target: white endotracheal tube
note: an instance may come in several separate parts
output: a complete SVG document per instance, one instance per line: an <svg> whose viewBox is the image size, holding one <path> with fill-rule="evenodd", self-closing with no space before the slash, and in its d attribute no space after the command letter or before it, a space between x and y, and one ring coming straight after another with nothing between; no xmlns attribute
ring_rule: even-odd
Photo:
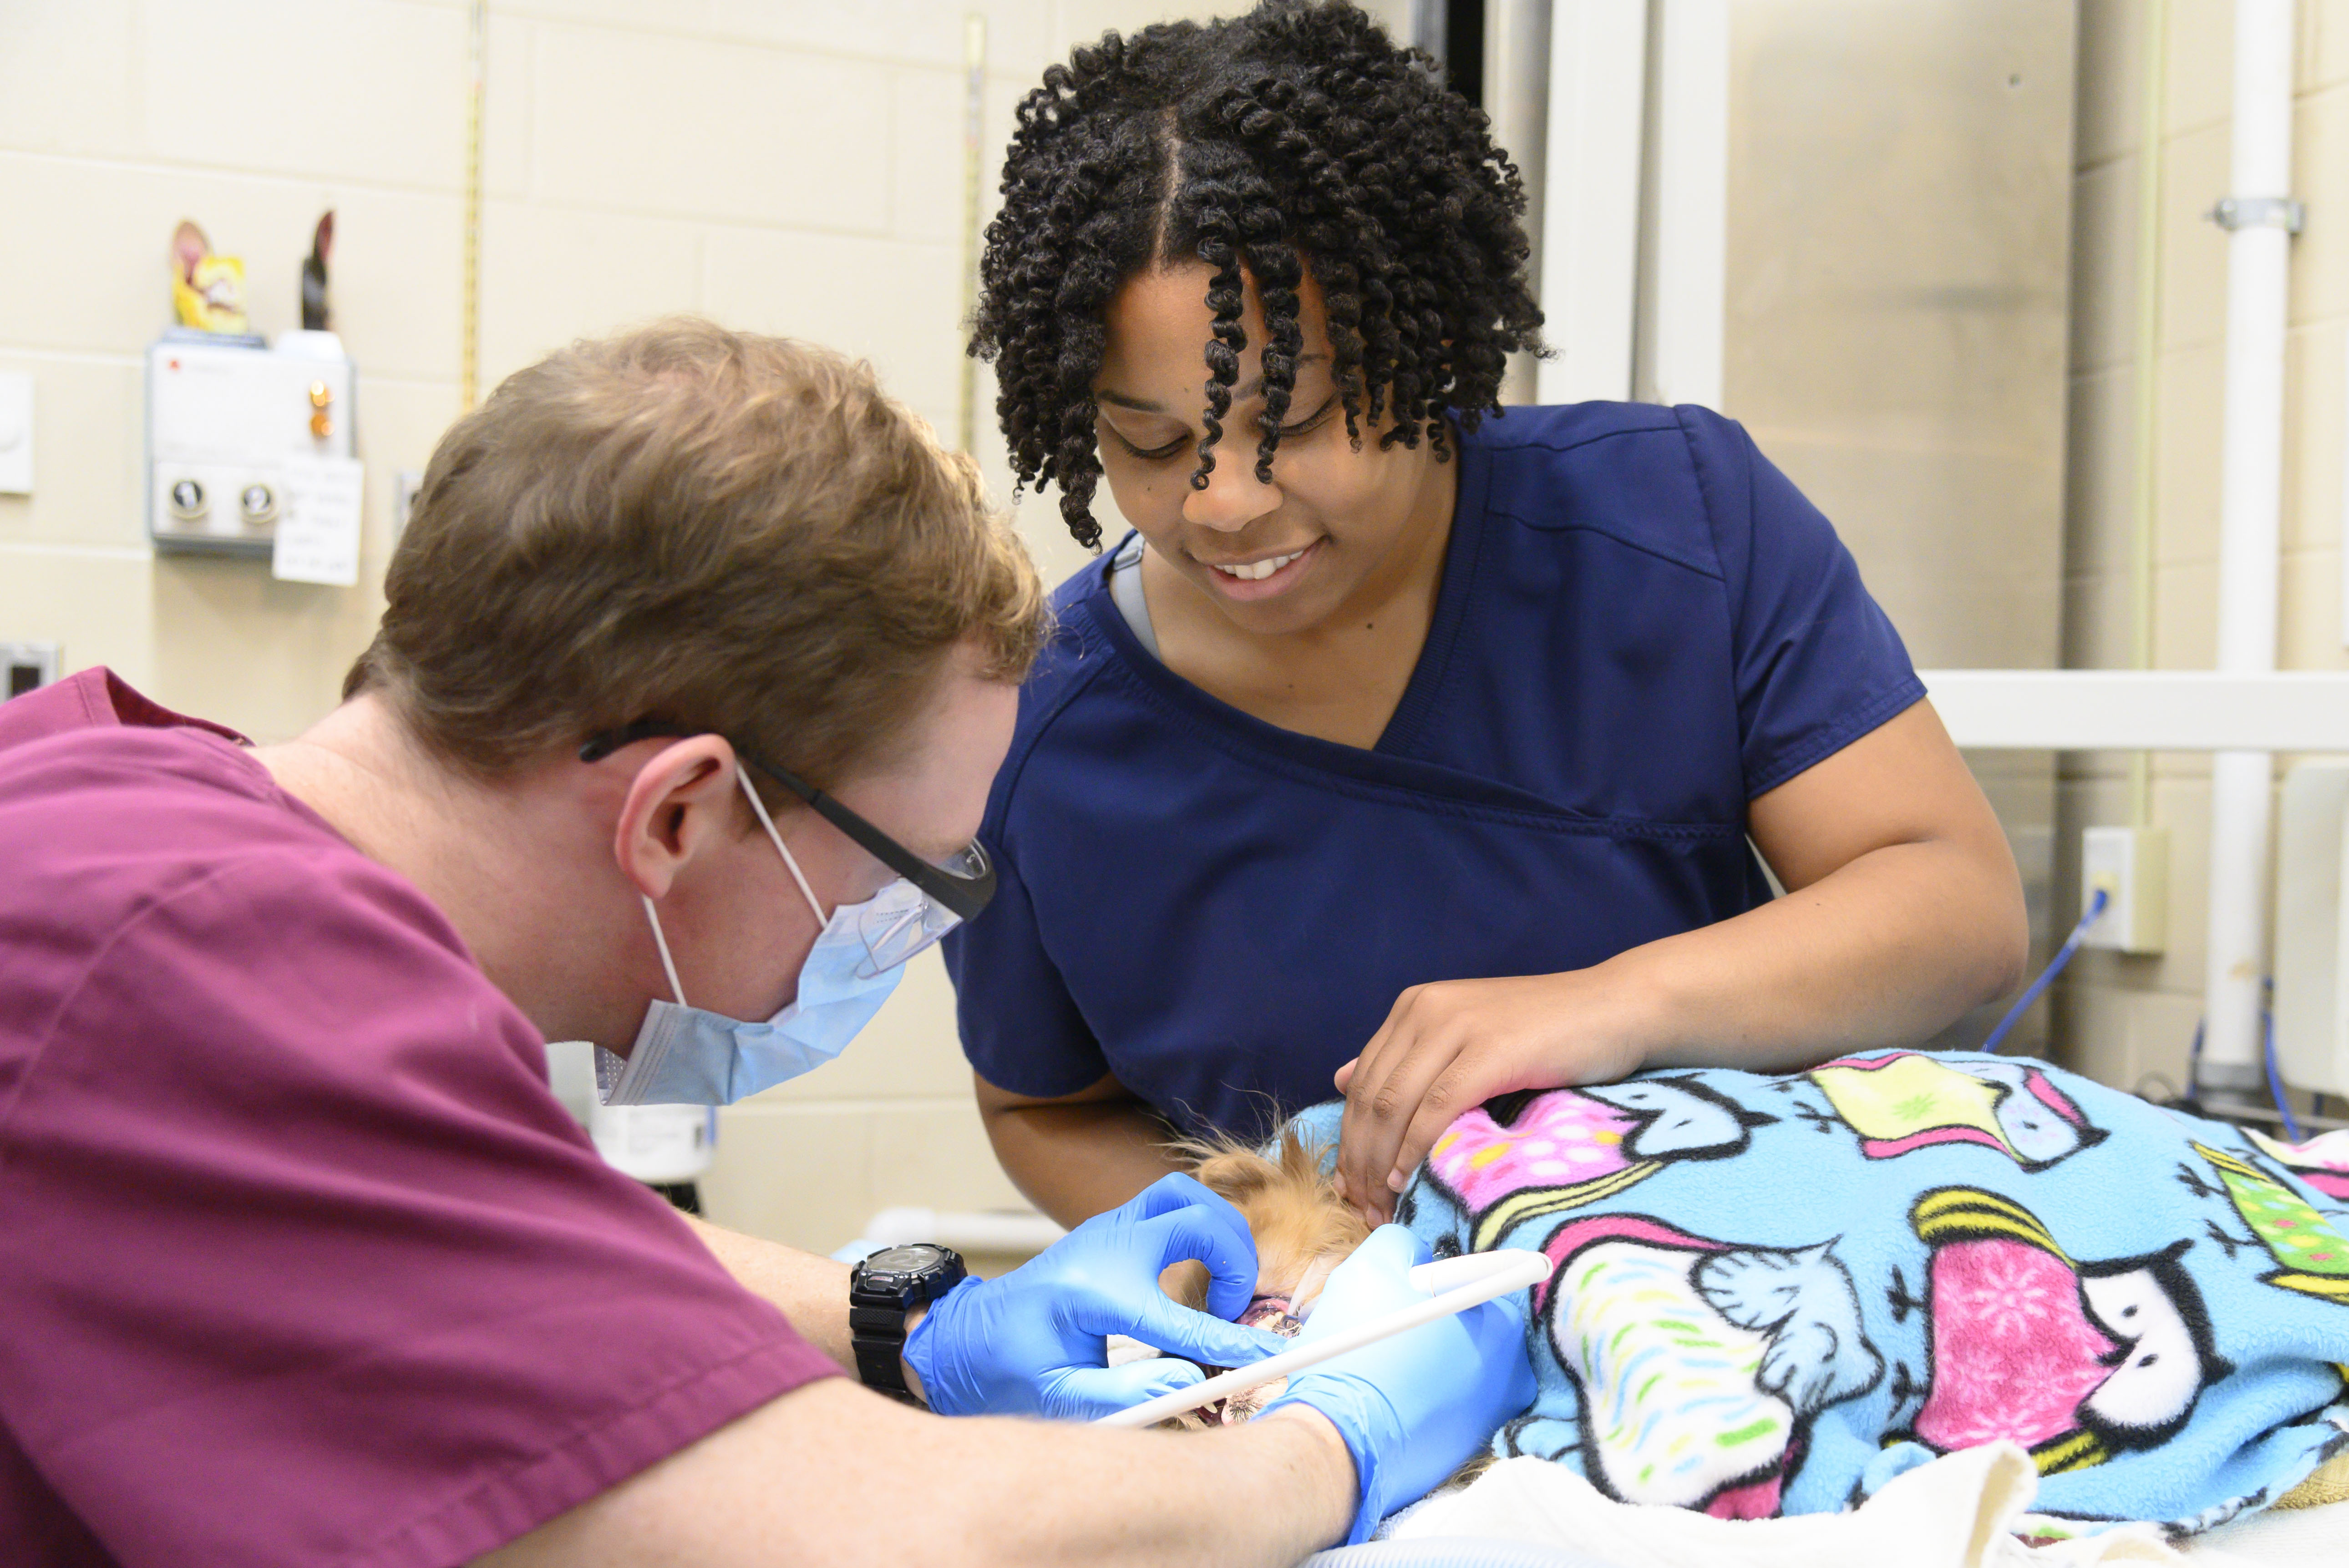
<svg viewBox="0 0 2349 1568"><path fill-rule="evenodd" d="M652 1001L631 1053L625 1060L599 1047L595 1053L598 1096L604 1105L726 1105L792 1079L833 1059L885 1002L902 973L903 960L889 963L867 935L923 926L927 898L907 881L894 882L873 898L837 908L829 919L749 779L738 772L738 782L819 922L820 932L802 968L794 1000L765 1022L744 1022L688 1004L652 898L643 900L675 1002Z"/></svg>

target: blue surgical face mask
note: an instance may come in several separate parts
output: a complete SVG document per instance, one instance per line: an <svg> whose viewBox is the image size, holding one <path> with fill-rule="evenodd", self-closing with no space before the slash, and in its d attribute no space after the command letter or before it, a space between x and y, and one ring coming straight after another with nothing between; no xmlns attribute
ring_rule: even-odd
<svg viewBox="0 0 2349 1568"><path fill-rule="evenodd" d="M741 778L741 788L823 928L802 967L795 999L767 1022L745 1022L687 1005L653 901L643 900L676 1002L653 1001L626 1060L599 1048L595 1054L599 1097L607 1105L667 1104L727 1105L802 1075L835 1057L877 1012L897 984L902 965L874 972L865 930L896 903L920 904L922 896L906 883L895 883L864 903L839 906L829 919L754 790Z"/></svg>

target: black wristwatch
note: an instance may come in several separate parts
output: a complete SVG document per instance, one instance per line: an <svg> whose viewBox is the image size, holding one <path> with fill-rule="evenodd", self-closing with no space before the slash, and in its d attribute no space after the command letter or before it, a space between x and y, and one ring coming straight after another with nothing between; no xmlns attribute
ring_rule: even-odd
<svg viewBox="0 0 2349 1568"><path fill-rule="evenodd" d="M905 1384L901 1359L905 1338L905 1318L913 1308L938 1299L968 1275L963 1259L950 1249L927 1242L885 1248L857 1263L851 1276L849 1324L859 1376L864 1385L908 1403L919 1403Z"/></svg>

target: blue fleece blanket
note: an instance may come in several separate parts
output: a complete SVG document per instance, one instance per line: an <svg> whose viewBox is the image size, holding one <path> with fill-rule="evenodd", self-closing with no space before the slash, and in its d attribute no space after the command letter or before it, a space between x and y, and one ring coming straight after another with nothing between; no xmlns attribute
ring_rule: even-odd
<svg viewBox="0 0 2349 1568"><path fill-rule="evenodd" d="M1506 1246L1543 1251L1554 1270L1533 1297L1528 1334L1539 1398L1493 1440L1501 1456L1536 1455L1570 1465L1613 1498L1750 1518L1839 1510L1935 1454L2008 1438L2032 1452L2043 1475L2038 1511L2080 1521L2147 1520L2195 1532L2275 1500L2349 1441L2349 1180L2228 1125L2181 1116L2035 1061L1885 1050L1781 1077L1723 1070L1655 1072L1618 1085L1506 1096L1456 1121L1408 1186L1397 1214L1442 1254ZM1309 1138L1334 1142L1337 1106L1297 1118Z"/></svg>

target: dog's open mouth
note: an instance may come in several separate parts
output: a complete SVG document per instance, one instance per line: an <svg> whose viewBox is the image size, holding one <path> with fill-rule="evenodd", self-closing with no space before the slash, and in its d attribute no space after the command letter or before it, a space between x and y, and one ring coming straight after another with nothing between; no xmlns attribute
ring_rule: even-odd
<svg viewBox="0 0 2349 1568"><path fill-rule="evenodd" d="M1231 1425L1247 1421L1281 1395L1286 1386L1286 1378L1278 1378L1200 1407L1192 1415L1204 1425ZM1302 1318L1295 1314L1289 1298L1267 1295L1255 1298L1237 1322L1245 1326L1258 1328L1286 1337L1295 1337L1303 1325ZM1226 1369L1207 1368L1210 1376Z"/></svg>

